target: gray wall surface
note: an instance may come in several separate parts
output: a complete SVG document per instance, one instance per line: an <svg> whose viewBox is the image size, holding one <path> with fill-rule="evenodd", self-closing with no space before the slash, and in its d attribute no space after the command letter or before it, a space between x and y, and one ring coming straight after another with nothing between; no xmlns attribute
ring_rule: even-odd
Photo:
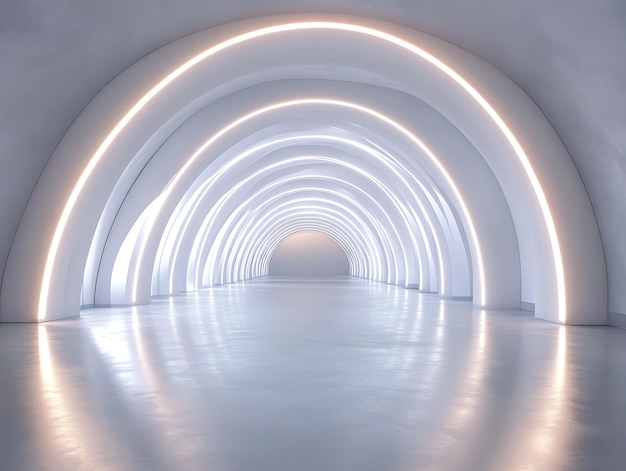
<svg viewBox="0 0 626 471"><path fill-rule="evenodd" d="M274 253L270 262L270 275L285 276L336 276L349 274L349 264L346 254L337 243L330 238L322 234L313 232L302 232L287 238L280 244Z"/></svg>

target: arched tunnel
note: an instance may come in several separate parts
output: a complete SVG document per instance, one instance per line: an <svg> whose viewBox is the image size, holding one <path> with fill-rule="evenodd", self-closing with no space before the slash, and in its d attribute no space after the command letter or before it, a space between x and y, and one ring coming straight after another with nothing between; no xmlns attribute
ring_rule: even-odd
<svg viewBox="0 0 626 471"><path fill-rule="evenodd" d="M455 46L419 32L369 19L346 17L321 20L312 15L256 19L207 30L175 41L137 62L109 83L90 103L67 132L44 171L25 212L5 270L4 320L47 320L76 315L81 304L101 306L148 302L152 295L166 295L254 278L268 274L268 256L289 231L314 229L337 239L349 258L351 275L454 297L471 297L477 307L519 309L523 302L534 307L537 317L568 324L606 324L606 278L600 236L584 186L557 134L526 94L494 67Z"/></svg>
<svg viewBox="0 0 626 471"><path fill-rule="evenodd" d="M502 70L466 48L398 22L346 13L287 13L251 17L227 22L175 38L127 66L93 96L64 133L33 188L12 239L2 277L0 316L4 329L21 322L24 334L37 332L38 369L47 406L37 409L52 432L36 432L57 447L55 470L80 465L87 469L194 469L215 459L216 469L518 469L575 469L571 444L606 432L601 417L575 418L584 385L605 377L593 364L574 370L586 353L575 348L591 326L603 326L601 343L617 352L626 349L622 330L610 328L610 282L601 229L588 189L565 142L532 96ZM95 391L141 398L144 407L126 399L111 405L117 418L85 430L86 407L99 417L109 414ZM10 455L15 469L37 468L39 453L28 460ZM607 463L621 462L623 452L611 445ZM131 429L124 445L112 435L118 427ZM126 413L147 414L146 406L155 412L151 419L130 419ZM624 436L623 413L611 436ZM582 458L586 466L600 459L592 450ZM63 355L91 364L68 366ZM73 368L81 368L81 380L65 376ZM620 380L610 393L614 398L626 382ZM452 445L461 451L453 457L443 451ZM433 437L416 439L422 427ZM169 437L157 431L172 426Z"/></svg>

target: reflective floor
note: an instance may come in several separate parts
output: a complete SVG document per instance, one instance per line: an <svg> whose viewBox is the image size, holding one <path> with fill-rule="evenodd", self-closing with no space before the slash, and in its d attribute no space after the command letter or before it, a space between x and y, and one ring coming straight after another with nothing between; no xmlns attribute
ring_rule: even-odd
<svg viewBox="0 0 626 471"><path fill-rule="evenodd" d="M330 281L268 278L172 298L159 299L149 306L84 311L82 318L38 325L0 324L0 470L179 470L244 471L549 470L626 470L626 330L603 327L565 327L537 320L527 313L475 311L467 301L442 301L438 297L376 283L344 278Z"/></svg>

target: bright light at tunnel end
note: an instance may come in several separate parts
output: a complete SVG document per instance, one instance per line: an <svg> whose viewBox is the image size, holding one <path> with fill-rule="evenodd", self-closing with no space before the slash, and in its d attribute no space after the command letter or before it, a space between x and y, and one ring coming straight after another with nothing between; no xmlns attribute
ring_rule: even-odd
<svg viewBox="0 0 626 471"><path fill-rule="evenodd" d="M188 60L168 75L142 97L124 116L107 136L90 160L77 181L65 205L55 230L47 256L41 286L38 311L38 320L42 321L47 318L50 286L55 261L64 232L73 209L89 178L100 160L119 134L134 117L160 92L184 73L202 61L234 45L266 35L297 30L324 29L346 31L362 34L383 40L405 49L430 63L446 74L472 96L492 119L503 133L513 148L523 166L532 185L541 208L550 238L557 279L558 297L558 316L560 321L566 322L565 279L562 258L556 228L545 194L529 161L521 146L511 131L494 109L466 80L450 67L426 51L403 39L373 28L348 23L317 21L281 24L262 28L239 35L222 42L208 49ZM485 298L481 292L483 305Z"/></svg>

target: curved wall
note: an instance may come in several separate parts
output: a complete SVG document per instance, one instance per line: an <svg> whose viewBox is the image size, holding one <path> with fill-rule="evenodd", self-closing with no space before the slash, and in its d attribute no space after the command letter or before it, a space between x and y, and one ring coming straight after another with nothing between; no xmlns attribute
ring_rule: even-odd
<svg viewBox="0 0 626 471"><path fill-rule="evenodd" d="M539 317L567 323L596 324L606 323L606 273L595 219L583 185L563 145L532 101L512 82L488 64L458 48L417 31L369 19L345 17L307 15L260 18L208 30L170 44L134 65L97 95L68 132L43 173L24 216L5 271L1 303L3 320L32 320L35 311L40 321L77 314L85 264L111 265L132 224L158 194L160 199L149 216L130 264L133 302L148 301L154 282L151 275L163 232L189 189L202 184L203 169L216 165L220 175L241 155L254 153L255 149L238 148L239 142L266 129L303 118L327 124L323 135L308 133L312 145L334 138L354 162L371 166L377 155L383 167L371 169L382 181L397 180L390 193L397 196L407 190L415 200L408 209L396 208L407 216L397 224L414 235L421 231L422 241L407 248L405 238L370 205L356 204L350 191L351 210L339 205L352 221L357 207L368 236L369 255L380 257L376 270L366 276L403 285L436 277L428 283L444 295L452 267L472 266L471 287L475 304L490 308L516 308L522 301L536 304ZM178 136L193 128L194 119L203 114L204 131L193 131L201 147L175 145ZM246 258L224 267L230 281L256 273ZM225 252L246 250L254 233L241 241L226 239ZM337 200L323 203L326 221ZM155 165L161 152L169 164ZM347 90L343 82L361 84ZM85 276L95 285L101 277ZM284 205L305 210L287 200ZM414 118L435 115L433 120Z"/></svg>

